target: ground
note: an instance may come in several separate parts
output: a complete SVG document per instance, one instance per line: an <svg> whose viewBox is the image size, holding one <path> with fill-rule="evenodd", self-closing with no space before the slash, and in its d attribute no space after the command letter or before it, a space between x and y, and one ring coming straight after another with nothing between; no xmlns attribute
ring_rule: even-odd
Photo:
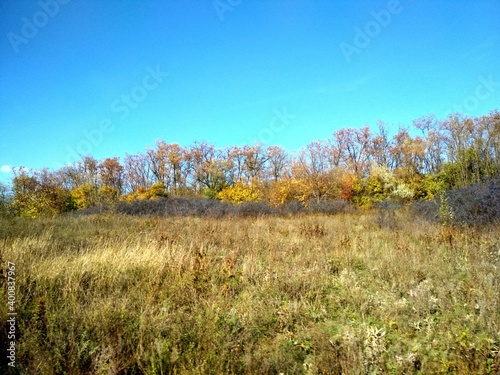
<svg viewBox="0 0 500 375"><path fill-rule="evenodd" d="M1 281L0 300L7 301L7 263L15 263L17 324L16 331L16 367L7 373L34 374L213 374L227 373L250 374L379 374L444 373L491 374L500 372L500 229L492 224L478 228L445 226L423 220L403 210L390 213L367 211L332 216L312 214L282 217L222 218L173 217L157 218L108 214L28 220L18 218L0 222L1 264L5 265ZM7 316L8 304L1 303L2 316ZM6 333L8 325L6 317L3 321ZM2 352L2 364L8 354Z"/></svg>

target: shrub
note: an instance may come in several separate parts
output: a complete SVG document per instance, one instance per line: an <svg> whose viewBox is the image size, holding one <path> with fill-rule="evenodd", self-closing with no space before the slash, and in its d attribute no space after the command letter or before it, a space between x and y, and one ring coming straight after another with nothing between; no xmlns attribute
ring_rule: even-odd
<svg viewBox="0 0 500 375"><path fill-rule="evenodd" d="M403 183L399 183L396 188L391 192L390 197L396 201L401 202L409 202L413 199L414 195L415 194L413 190L409 188L406 184Z"/></svg>
<svg viewBox="0 0 500 375"><path fill-rule="evenodd" d="M297 201L303 204L307 200L308 196L306 183L304 180L290 179L285 179L273 182L270 189L269 195L269 199L272 205L278 206L290 203L294 201Z"/></svg>
<svg viewBox="0 0 500 375"><path fill-rule="evenodd" d="M280 210L282 214L287 215L293 215L298 214L305 211L305 207L297 200L294 200L286 204L280 206Z"/></svg>
<svg viewBox="0 0 500 375"><path fill-rule="evenodd" d="M267 215L278 214L279 210L270 206L264 202L246 202L236 206L234 206L232 211L234 216L249 217L253 217Z"/></svg>
<svg viewBox="0 0 500 375"><path fill-rule="evenodd" d="M137 200L153 200L169 196L167 190L162 182L156 182L155 184L151 185L148 189L140 188L128 194L121 197L120 200L127 202L131 202Z"/></svg>
<svg viewBox="0 0 500 375"><path fill-rule="evenodd" d="M71 192L71 196L77 209L87 208L96 204L97 202L97 197L98 193L97 186L88 184L84 184L74 189Z"/></svg>
<svg viewBox="0 0 500 375"><path fill-rule="evenodd" d="M105 185L100 187L98 191L99 201L106 204L109 204L116 201L118 198L119 194L119 190L115 188L110 186Z"/></svg>
<svg viewBox="0 0 500 375"><path fill-rule="evenodd" d="M33 186L28 189L16 189L12 201L11 212L14 212L21 216L33 218L41 216L54 216L74 209L74 202L69 191L58 186L33 181Z"/></svg>
<svg viewBox="0 0 500 375"><path fill-rule="evenodd" d="M457 189L451 190L445 193L431 201L422 201L412 204L411 209L414 212L430 220L456 224L479 225L487 224L500 220L500 175L484 182Z"/></svg>
<svg viewBox="0 0 500 375"><path fill-rule="evenodd" d="M410 207L410 211L417 215L418 215L430 221L435 222L439 221L439 217L440 199L436 198L432 200L420 201L413 203Z"/></svg>
<svg viewBox="0 0 500 375"><path fill-rule="evenodd" d="M244 202L258 202L261 198L261 193L259 187L252 184L248 185L241 182L237 182L232 186L225 188L217 194L217 198L221 200L233 203L240 204Z"/></svg>
<svg viewBox="0 0 500 375"><path fill-rule="evenodd" d="M342 213L353 212L355 209L351 203L346 200L342 199L337 199L333 200L328 200L320 202L312 202L308 205L307 212L326 214L332 215Z"/></svg>
<svg viewBox="0 0 500 375"><path fill-rule="evenodd" d="M448 202L453 216L452 220L456 223L478 225L491 223L500 219L500 177L495 179L491 179L488 184L476 184L466 187L454 190L447 193Z"/></svg>
<svg viewBox="0 0 500 375"><path fill-rule="evenodd" d="M377 208L376 223L379 228L395 229L398 225L396 218L396 211L402 207L402 203L398 203L391 201L385 200L375 205L376 210Z"/></svg>

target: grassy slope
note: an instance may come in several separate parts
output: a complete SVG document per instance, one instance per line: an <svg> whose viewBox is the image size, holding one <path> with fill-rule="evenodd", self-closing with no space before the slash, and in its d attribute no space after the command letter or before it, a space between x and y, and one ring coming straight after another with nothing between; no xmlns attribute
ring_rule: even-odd
<svg viewBox="0 0 500 375"><path fill-rule="evenodd" d="M17 270L18 352L18 373L39 374L91 374L302 373L345 374L384 373L498 373L500 369L500 231L494 227L473 230L441 227L398 213L396 219L378 218L376 212L333 217L321 216L221 219L179 218L143 218L109 215L0 223L1 263L14 262ZM2 277L0 300L6 301L6 288ZM5 316L7 305L0 305L1 316Z"/></svg>

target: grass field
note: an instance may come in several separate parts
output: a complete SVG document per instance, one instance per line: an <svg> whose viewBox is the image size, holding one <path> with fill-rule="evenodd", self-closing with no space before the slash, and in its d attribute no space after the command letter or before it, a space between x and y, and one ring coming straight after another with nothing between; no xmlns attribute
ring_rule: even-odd
<svg viewBox="0 0 500 375"><path fill-rule="evenodd" d="M0 223L1 262L3 270L0 293L2 322L2 344L7 340L7 303L6 262L14 262L16 270L17 351L15 370L5 364L6 352L2 347L2 373L37 374L355 374L447 374L499 374L500 368L500 231L495 225L472 229L435 225L399 210L394 216L371 211L331 216L309 214L286 217L205 219L193 217L150 218L110 214L35 220L5 220Z"/></svg>

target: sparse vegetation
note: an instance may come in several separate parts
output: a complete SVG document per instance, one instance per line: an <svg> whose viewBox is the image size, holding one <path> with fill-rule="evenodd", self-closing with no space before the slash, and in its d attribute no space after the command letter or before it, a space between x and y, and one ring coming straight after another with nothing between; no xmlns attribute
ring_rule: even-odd
<svg viewBox="0 0 500 375"><path fill-rule="evenodd" d="M270 215L202 217L190 216L139 216L107 213L30 220L22 218L3 219L0 226L1 262L14 261L17 270L18 352L16 373L4 366L1 373L38 374L267 374L352 374L363 373L426 374L494 374L500 372L500 253L498 224L475 227L441 225L416 217L402 207L384 205L380 211L361 211L329 215L305 213L288 216ZM0 292L5 302L5 274L0 275ZM6 316L6 304L1 305L2 316Z"/></svg>

